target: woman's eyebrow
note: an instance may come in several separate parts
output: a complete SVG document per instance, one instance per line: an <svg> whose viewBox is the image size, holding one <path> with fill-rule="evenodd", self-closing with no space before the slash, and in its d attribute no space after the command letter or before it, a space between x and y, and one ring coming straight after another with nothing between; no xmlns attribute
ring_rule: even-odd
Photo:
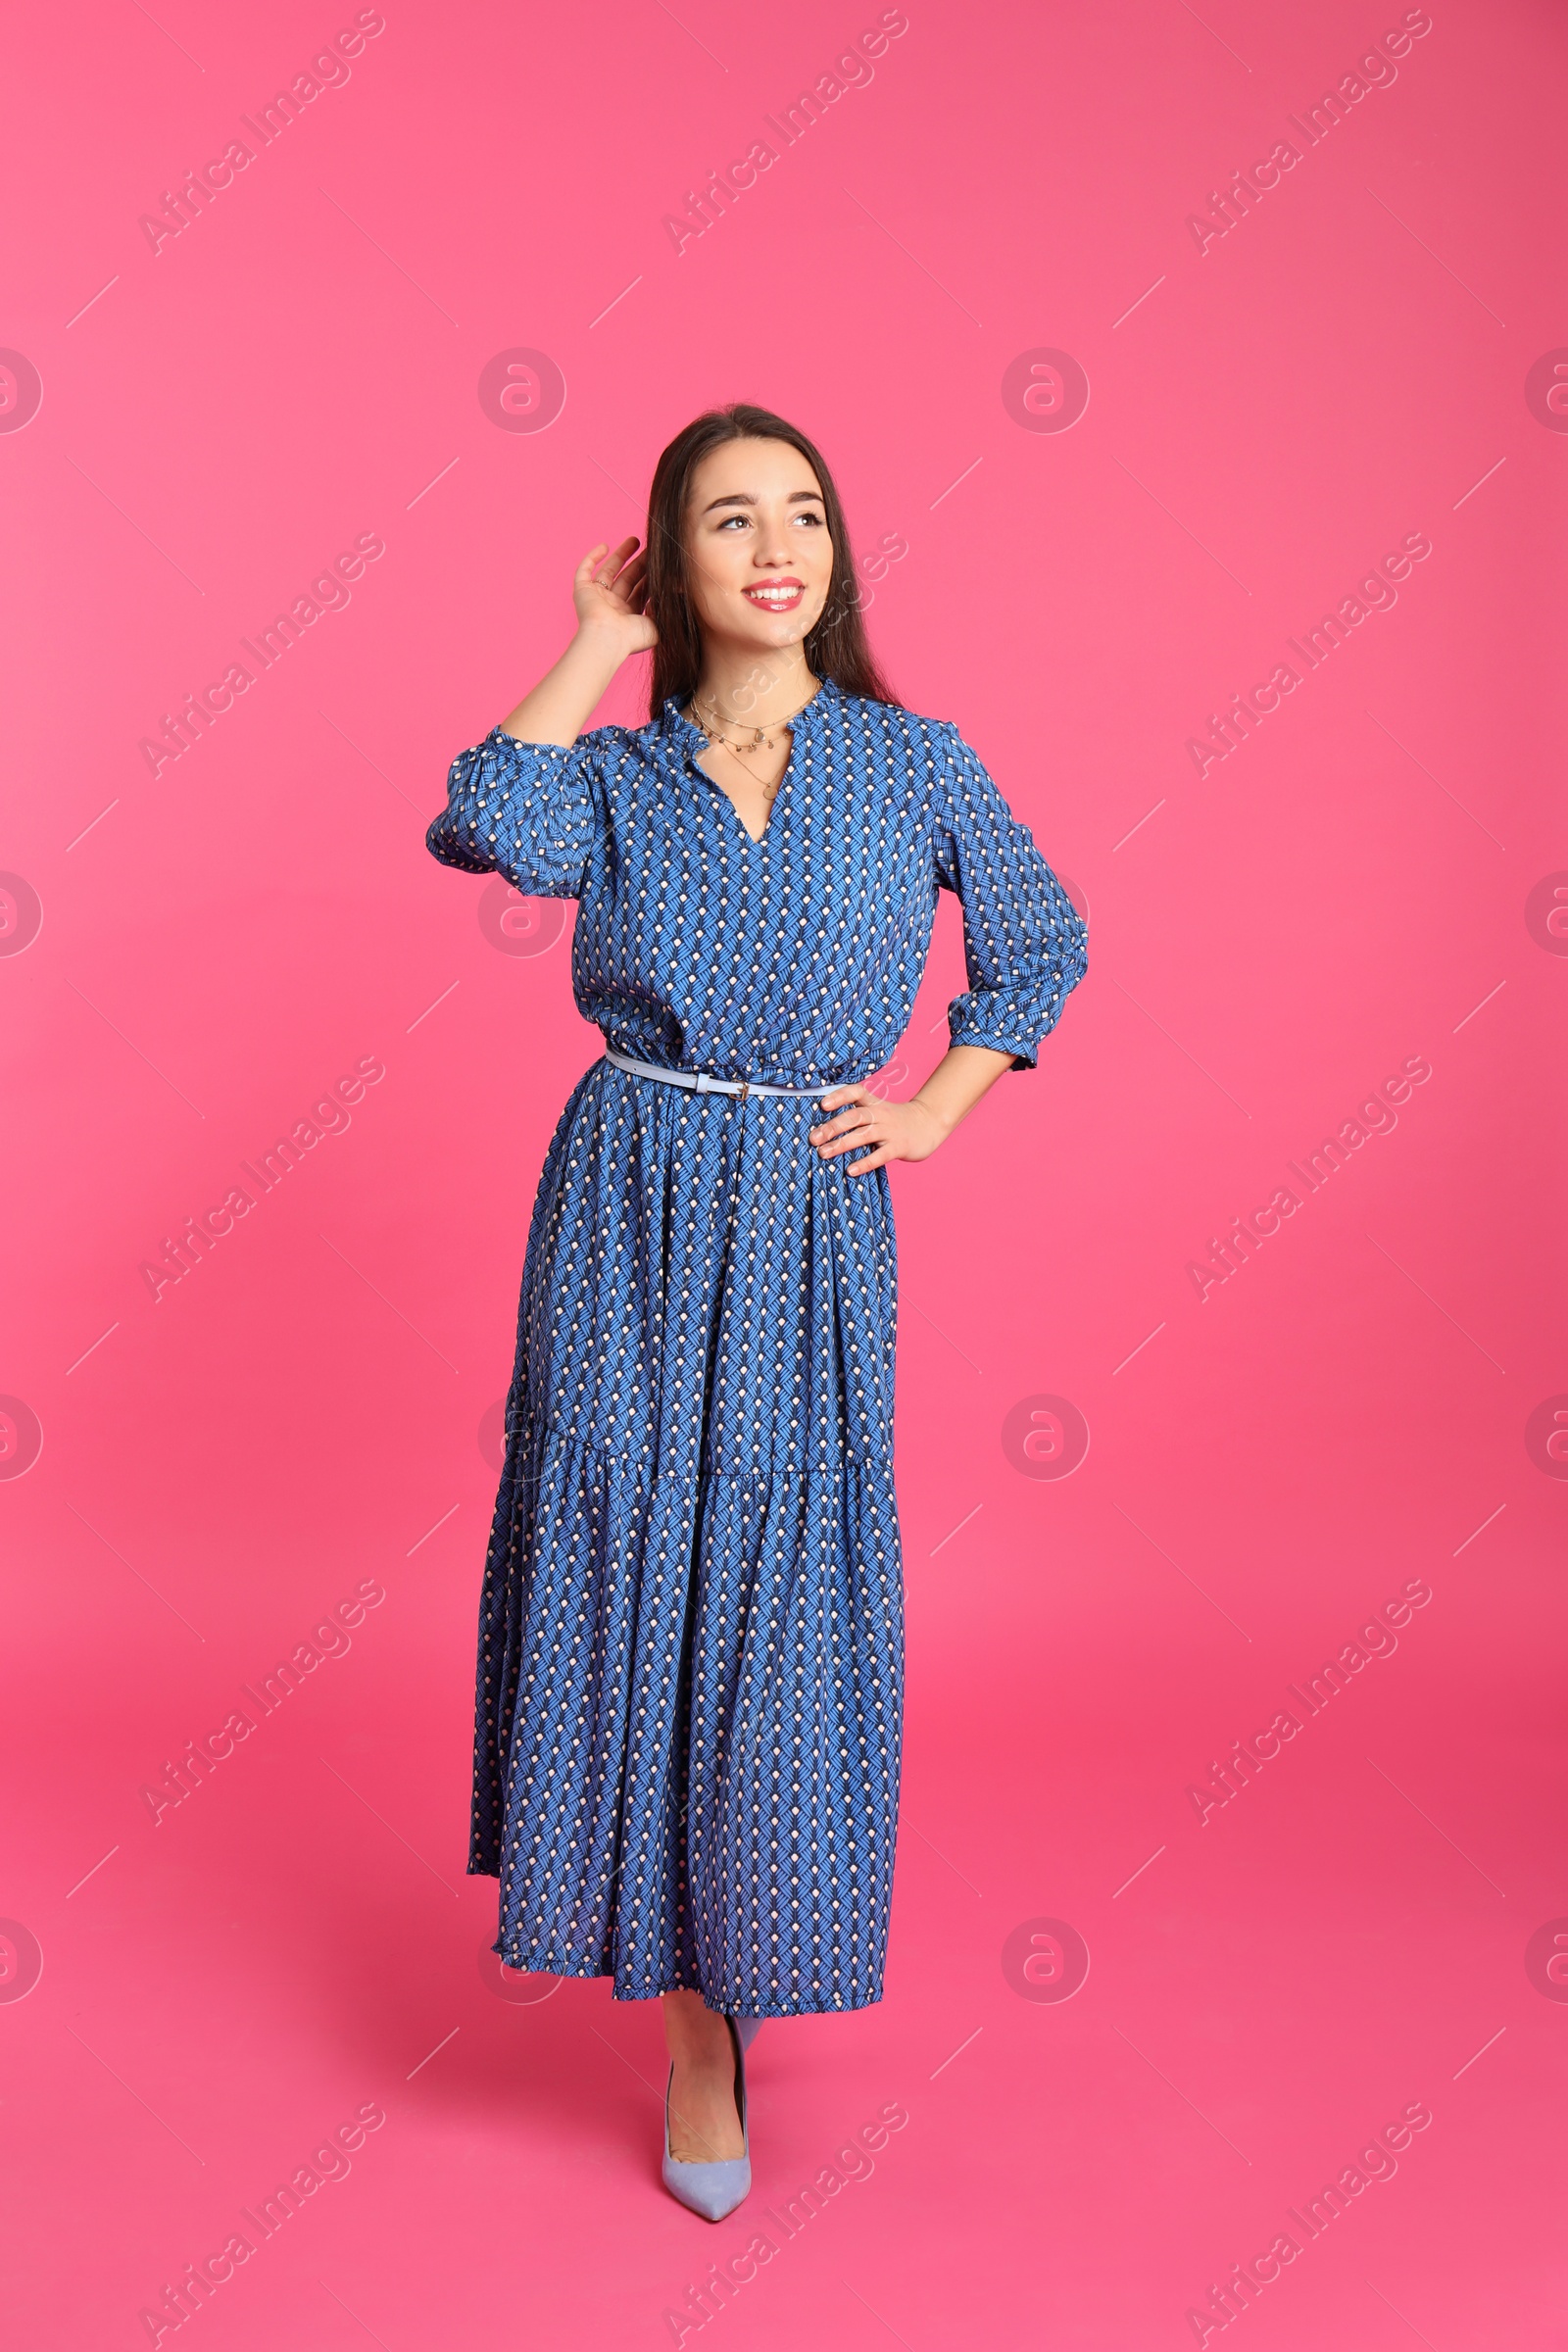
<svg viewBox="0 0 1568 2352"><path fill-rule="evenodd" d="M756 506L759 502L756 494L747 492L737 492L723 495L710 502L702 512L707 514L720 507L733 505ZM806 491L802 490L791 494L787 503L794 504L805 502L824 503L819 490Z"/></svg>

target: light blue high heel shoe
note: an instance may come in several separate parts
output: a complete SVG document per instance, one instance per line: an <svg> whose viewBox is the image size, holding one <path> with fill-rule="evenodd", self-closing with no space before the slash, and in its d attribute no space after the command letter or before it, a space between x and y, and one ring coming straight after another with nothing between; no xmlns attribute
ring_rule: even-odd
<svg viewBox="0 0 1568 2352"><path fill-rule="evenodd" d="M745 2053L764 2021L760 2019L727 2016L736 2057L735 2085L736 2104L743 2134L743 2154L739 2158L697 2163L674 2159L670 2153L668 2122L669 2089L673 2077L673 2065L666 2084L662 2172L663 2184L678 2201L699 2216L716 2224L742 2203L752 2185L745 2073Z"/></svg>

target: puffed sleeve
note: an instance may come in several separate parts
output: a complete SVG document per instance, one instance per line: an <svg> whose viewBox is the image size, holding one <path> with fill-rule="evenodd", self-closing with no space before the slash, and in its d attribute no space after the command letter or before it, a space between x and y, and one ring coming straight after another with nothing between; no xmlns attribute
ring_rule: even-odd
<svg viewBox="0 0 1568 2352"><path fill-rule="evenodd" d="M1038 1044L1057 1021L1067 996L1085 973L1087 929L1024 824L1014 818L992 777L956 728L946 724L935 844L937 883L954 891L961 904L969 991L950 1004L950 1042L1013 1053L1016 1067L1035 1068Z"/></svg>
<svg viewBox="0 0 1568 2352"><path fill-rule="evenodd" d="M580 897L588 860L601 827L602 796L597 771L605 729L580 737L572 747L519 742L497 725L481 743L456 757L448 775L448 805L427 828L426 847L439 861L471 872L500 871L524 895L567 899Z"/></svg>

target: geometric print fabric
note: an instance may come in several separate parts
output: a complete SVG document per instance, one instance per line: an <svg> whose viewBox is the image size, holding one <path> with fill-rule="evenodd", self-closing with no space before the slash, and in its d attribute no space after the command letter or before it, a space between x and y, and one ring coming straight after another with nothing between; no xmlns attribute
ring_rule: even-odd
<svg viewBox="0 0 1568 2352"><path fill-rule="evenodd" d="M480 1602L470 1871L500 1879L499 1953L512 1967L612 1979L618 1999L691 1986L713 2008L759 2017L858 2007L881 1998L898 1809L904 1653L902 1568L891 1466L897 1254L886 1170L857 1179L810 1149L811 1102L692 1094L596 1062L572 1090L550 1147L530 1224L500 1484ZM920 981L940 886L960 897L970 987L949 1012L952 1041L999 1047L1028 1066L1085 967L1083 923L957 731L824 683L794 722L793 752L760 843L695 761L707 741L671 704L646 728L602 727L567 747L521 745L499 729L456 760L427 846L444 863L505 874L525 894L578 899L572 979L579 1007L618 1052L661 1065L784 1085L828 1086L861 1079L892 1055Z"/></svg>

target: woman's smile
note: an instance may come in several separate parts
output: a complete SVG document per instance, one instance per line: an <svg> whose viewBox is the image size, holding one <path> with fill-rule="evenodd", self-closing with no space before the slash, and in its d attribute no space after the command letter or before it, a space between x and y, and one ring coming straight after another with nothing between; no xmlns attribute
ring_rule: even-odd
<svg viewBox="0 0 1568 2352"><path fill-rule="evenodd" d="M799 607L806 593L804 583L792 576L759 583L742 590L747 599L761 609L776 612L791 612Z"/></svg>

